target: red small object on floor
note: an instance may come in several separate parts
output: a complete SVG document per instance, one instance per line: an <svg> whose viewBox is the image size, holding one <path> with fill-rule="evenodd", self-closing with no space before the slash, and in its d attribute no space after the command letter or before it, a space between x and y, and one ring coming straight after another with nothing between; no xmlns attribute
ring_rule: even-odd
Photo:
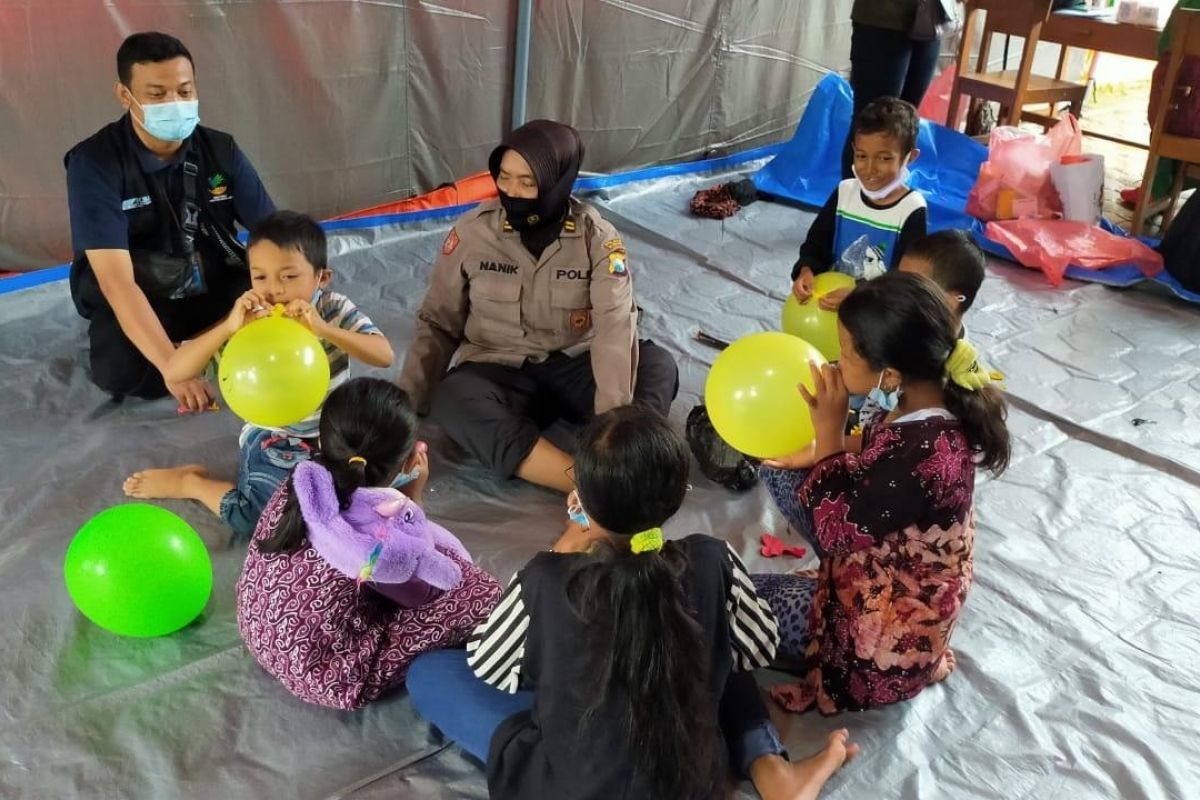
<svg viewBox="0 0 1200 800"><path fill-rule="evenodd" d="M787 555L797 558L803 558L807 553L806 548L786 545L778 538L768 533L764 533L761 538L761 547L760 552L764 557L771 558Z"/></svg>

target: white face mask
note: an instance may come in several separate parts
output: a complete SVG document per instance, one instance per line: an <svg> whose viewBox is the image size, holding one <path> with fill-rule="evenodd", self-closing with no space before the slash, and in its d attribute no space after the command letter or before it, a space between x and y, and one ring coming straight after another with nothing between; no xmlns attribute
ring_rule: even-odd
<svg viewBox="0 0 1200 800"><path fill-rule="evenodd" d="M867 189L858 173L856 168L852 167L853 174L858 182L860 190L865 197L872 201L877 202L882 201L900 187L906 185L911 176L907 163L901 169L894 181L879 190L873 191Z"/></svg>

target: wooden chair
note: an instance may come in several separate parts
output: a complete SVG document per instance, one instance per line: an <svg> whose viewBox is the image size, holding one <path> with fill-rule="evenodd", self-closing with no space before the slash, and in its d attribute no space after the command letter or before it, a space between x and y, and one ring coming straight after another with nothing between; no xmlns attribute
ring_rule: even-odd
<svg viewBox="0 0 1200 800"><path fill-rule="evenodd" d="M1176 108L1184 97L1190 102L1200 102L1187 94L1200 91L1200 87L1178 86L1181 65L1185 56L1200 57L1200 10L1177 9L1171 17L1171 58L1168 67L1162 95L1151 131L1151 140L1142 187L1133 217L1132 232L1136 236L1142 233L1151 203L1150 195L1159 160L1165 158L1177 161L1169 204L1164 212L1161 230L1165 232L1170 223L1186 176L1192 166L1200 164L1200 138L1170 134L1164 131L1167 114Z"/></svg>
<svg viewBox="0 0 1200 800"><path fill-rule="evenodd" d="M1047 128L1055 122L1053 110L1061 103L1066 103L1077 118L1081 115L1088 84L1033 74L1033 63L1042 28L1051 13L1052 0L966 0L964 22L957 63L957 74L950 100L947 120L956 120L963 93L979 101L995 101L1002 107L996 124L1015 125L1021 120L1037 122ZM1018 70L987 71L992 36L997 33L1020 37L1024 41ZM985 25L975 71L970 70L970 56L974 46L974 31L979 13L986 13ZM1025 110L1025 105L1050 105L1051 114L1045 115ZM1064 46L1059 61L1059 76L1065 63L1066 51Z"/></svg>

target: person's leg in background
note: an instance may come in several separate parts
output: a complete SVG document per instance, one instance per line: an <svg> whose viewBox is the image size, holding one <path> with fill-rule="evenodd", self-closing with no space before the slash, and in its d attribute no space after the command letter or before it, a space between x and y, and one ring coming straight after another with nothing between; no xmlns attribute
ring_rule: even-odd
<svg viewBox="0 0 1200 800"><path fill-rule="evenodd" d="M540 386L531 374L538 365L527 365L519 369L496 364L471 362L457 367L448 374L434 391L431 403L431 417L452 439L503 478L517 477L568 494L573 487L568 474L572 462L569 456L541 436Z"/></svg>
<svg viewBox="0 0 1200 800"><path fill-rule="evenodd" d="M572 423L584 424L594 416L596 386L589 353L571 357L555 354L540 365L530 365L531 373L537 378L541 391L551 398L558 411L557 415ZM671 353L649 340L640 340L639 345L638 363L634 391L633 403L646 406L666 417L679 388L678 369Z"/></svg>
<svg viewBox="0 0 1200 800"><path fill-rule="evenodd" d="M936 73L941 50L941 38L928 41L911 41L909 62L903 85L898 97L910 103L915 107L919 107Z"/></svg>
<svg viewBox="0 0 1200 800"><path fill-rule="evenodd" d="M854 94L854 116L873 100L886 96L900 96L908 76L910 59L913 42L905 32L854 23L852 29L850 84ZM852 177L853 151L853 136L849 135L843 149L842 168L843 179Z"/></svg>
<svg viewBox="0 0 1200 800"><path fill-rule="evenodd" d="M650 407L665 417L669 414L671 404L677 395L679 387L678 367L673 357L667 350L650 340L641 340L639 348L639 360L634 391L634 404Z"/></svg>
<svg viewBox="0 0 1200 800"><path fill-rule="evenodd" d="M720 701L719 714L720 727L729 749L731 765L740 777L750 779L763 800L816 800L829 777L858 752L858 746L850 743L847 730L843 729L830 734L824 747L813 755L799 761L791 761L774 725L771 721L752 673L730 673Z"/></svg>
<svg viewBox="0 0 1200 800"><path fill-rule="evenodd" d="M809 469L789 470L763 465L758 468L759 475L776 506L788 522L790 526L811 542L813 538L807 514L799 503L798 490L807 477Z"/></svg>
<svg viewBox="0 0 1200 800"><path fill-rule="evenodd" d="M162 398L168 393L160 372L145 357L125 334L112 310L105 306L95 310L89 322L89 354L90 378L97 387L112 395L118 400L126 396L148 399Z"/></svg>
<svg viewBox="0 0 1200 800"><path fill-rule="evenodd" d="M780 635L777 657L781 660L799 662L803 660L809 641L809 614L817 588L817 578L794 574L752 574L751 578L758 596L768 603L779 625Z"/></svg>
<svg viewBox="0 0 1200 800"><path fill-rule="evenodd" d="M213 494L223 488L218 501L217 513L232 530L237 538L249 538L254 531L266 505L282 484L286 482L295 466L310 459L314 452L315 439L310 442L304 439L282 435L268 430L255 428L247 432L239 456L239 469L235 486L204 476L208 481L197 481L197 490L205 495L196 498L207 505Z"/></svg>
<svg viewBox="0 0 1200 800"><path fill-rule="evenodd" d="M756 759L768 755L778 755L786 759L788 754L768 713L753 674L748 672L730 672L719 705L719 724L729 750L731 767L742 777L750 777L752 764Z"/></svg>
<svg viewBox="0 0 1200 800"><path fill-rule="evenodd" d="M428 651L414 659L409 668L406 683L413 706L419 715L477 759L486 764L492 736L505 719L532 708L534 692L525 691L509 694L496 689L480 680L467 665L465 649Z"/></svg>

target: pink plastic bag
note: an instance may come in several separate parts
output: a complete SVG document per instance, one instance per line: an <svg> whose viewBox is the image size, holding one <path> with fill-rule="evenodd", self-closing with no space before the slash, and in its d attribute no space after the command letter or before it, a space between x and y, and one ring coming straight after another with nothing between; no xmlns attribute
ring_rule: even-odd
<svg viewBox="0 0 1200 800"><path fill-rule="evenodd" d="M918 109L920 117L940 125L959 130L964 126L967 114L969 103L965 102L960 103L958 117L952 124L947 121L949 110L950 99L956 75L956 65L952 64L934 78L929 87Z"/></svg>
<svg viewBox="0 0 1200 800"><path fill-rule="evenodd" d="M1067 266L1074 265L1096 270L1117 265L1132 264L1149 278L1163 270L1162 255L1138 240L1110 233L1096 226L1079 221L1019 219L987 223L985 234L990 240L1006 247L1021 265L1041 270L1053 286L1061 285Z"/></svg>
<svg viewBox="0 0 1200 800"><path fill-rule="evenodd" d="M1026 132L1014 127L1001 126L994 129L990 136L988 161L982 165L977 181L969 194L966 212L982 220L1008 219L1032 217L1051 218L1062 212L1062 206L1050 177L1050 165L1065 155L1081 154L1082 136L1078 122L1072 114L1067 114L1045 135Z"/></svg>

